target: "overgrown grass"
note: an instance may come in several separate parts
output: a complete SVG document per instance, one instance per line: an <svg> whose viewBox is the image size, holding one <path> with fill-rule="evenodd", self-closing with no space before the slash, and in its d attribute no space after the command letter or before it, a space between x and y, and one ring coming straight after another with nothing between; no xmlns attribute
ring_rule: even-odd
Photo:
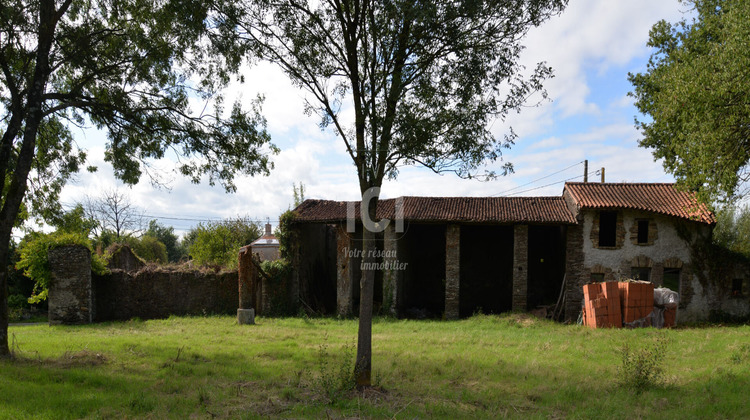
<svg viewBox="0 0 750 420"><path fill-rule="evenodd" d="M16 360L0 362L0 418L144 418L373 417L417 418L576 417L639 418L750 417L747 397L750 392L750 327L708 327L662 331L650 330L598 330L539 321L523 315L479 316L454 322L376 319L373 330L374 369L380 388L363 393L335 385L342 377L356 332L356 320L291 318L285 319L257 318L257 325L239 326L232 317L202 317L100 324L76 327L14 326L9 330L15 339ZM662 334L668 344L661 365L663 382L640 390L619 384L618 374L624 344L633 351L652 345Z"/></svg>

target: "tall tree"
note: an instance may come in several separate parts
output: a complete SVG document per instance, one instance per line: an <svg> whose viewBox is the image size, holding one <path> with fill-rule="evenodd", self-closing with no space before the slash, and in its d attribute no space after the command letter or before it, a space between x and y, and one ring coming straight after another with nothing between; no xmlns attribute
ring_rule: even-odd
<svg viewBox="0 0 750 420"><path fill-rule="evenodd" d="M645 73L629 74L629 79L635 90L629 94L635 98L635 105L645 118L635 120L643 135L640 146L653 149L654 158L664 160L664 166L680 183L697 192L704 201L727 201L747 193L742 187L750 178L750 50L750 2L743 0L685 0L695 8L696 17L689 21L684 19L674 24L661 20L651 28L648 46L655 48Z"/></svg>
<svg viewBox="0 0 750 420"><path fill-rule="evenodd" d="M98 228L102 230L109 230L114 232L117 241L126 233L131 234L141 231L144 227L144 218L142 210L135 206L130 200L127 194L117 189L112 189L103 192L101 196L97 198L87 197L85 207L88 216L98 222Z"/></svg>
<svg viewBox="0 0 750 420"><path fill-rule="evenodd" d="M168 227L160 224L155 220L150 220L146 234L155 237L166 246L167 260L170 262L177 262L188 252L180 245L178 236L174 232L174 227L170 226Z"/></svg>
<svg viewBox="0 0 750 420"><path fill-rule="evenodd" d="M237 14L239 34L261 56L279 65L296 84L310 93L306 111L320 115L322 127L332 126L341 138L356 168L363 207L368 209L369 220L374 220L381 187L384 177L396 178L399 166L421 164L437 172L453 172L462 177L474 177L481 163L501 159L501 149L510 145L514 138L513 131L500 140L489 131L490 123L520 109L534 92L541 91L543 80L551 75L551 69L541 63L527 76L518 62L522 49L521 40L529 29L562 10L568 0L470 0L458 2L417 2L410 0L292 0L274 1L260 0L249 4ZM360 386L369 386L371 369L371 331L374 272L365 269L362 276L356 368L357 381ZM364 264L374 263L374 242L379 224L364 231ZM504 163L503 172L511 171L510 163ZM234 9L226 13L231 20Z"/></svg>
<svg viewBox="0 0 750 420"><path fill-rule="evenodd" d="M237 171L249 174L267 173L271 165L265 153L272 149L257 103L248 111L235 104L230 111L224 109L220 93L242 62L247 50L226 41L232 38L221 35L235 30L216 17L215 2L226 8L231 1L192 0L17 0L0 4L0 187L0 261L7 261L12 228L25 208L43 216L53 212L61 186L85 162L85 153L76 147L69 126L90 124L107 131L108 138L105 159L112 164L116 176L130 184L137 183L142 174L148 174L148 162L168 155L180 157L179 171L197 183L205 174L212 185L217 181L233 191L232 178ZM7 340L7 270L4 264L0 273L0 357L9 355Z"/></svg>

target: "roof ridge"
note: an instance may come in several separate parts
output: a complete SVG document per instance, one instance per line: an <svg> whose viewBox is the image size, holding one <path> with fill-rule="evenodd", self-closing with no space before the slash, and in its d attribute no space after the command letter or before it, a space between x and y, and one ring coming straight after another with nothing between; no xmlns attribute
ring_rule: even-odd
<svg viewBox="0 0 750 420"><path fill-rule="evenodd" d="M599 182L582 182L579 181L575 182L565 182L565 185L589 185L604 186L611 185L609 186L622 185L644 185L653 186L676 185L676 182L607 182L603 183Z"/></svg>

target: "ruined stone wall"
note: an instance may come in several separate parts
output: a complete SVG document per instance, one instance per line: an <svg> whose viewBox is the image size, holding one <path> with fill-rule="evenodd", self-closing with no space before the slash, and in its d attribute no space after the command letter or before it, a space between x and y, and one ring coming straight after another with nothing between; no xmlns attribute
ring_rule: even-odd
<svg viewBox="0 0 750 420"><path fill-rule="evenodd" d="M49 324L84 324L92 322L94 314L92 291L91 253L87 247L75 245L55 248L49 250L48 258L52 275L49 287L48 302Z"/></svg>
<svg viewBox="0 0 750 420"><path fill-rule="evenodd" d="M132 274L115 268L110 275L93 276L93 291L95 298L96 312L95 321L126 320L135 317L146 319L164 318L174 315L235 314L239 300L237 271L217 272L207 272L195 270L181 271L153 268L147 268Z"/></svg>

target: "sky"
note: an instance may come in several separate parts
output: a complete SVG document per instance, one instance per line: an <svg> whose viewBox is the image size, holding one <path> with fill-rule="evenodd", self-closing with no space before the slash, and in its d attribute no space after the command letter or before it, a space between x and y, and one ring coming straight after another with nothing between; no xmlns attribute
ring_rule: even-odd
<svg viewBox="0 0 750 420"><path fill-rule="evenodd" d="M436 174L424 168L410 167L402 169L397 180L384 182L380 197L417 196L502 196L515 195L560 196L565 180L582 181L584 159L589 161L589 181L600 181L600 168L605 168L605 182L672 182L673 178L664 172L661 162L655 162L649 150L638 147L639 133L633 122L637 112L628 93L632 88L627 79L628 73L644 72L652 50L646 46L650 27L662 18L673 23L687 16L689 7L674 0L572 0L564 13L529 31L521 61L530 70L542 60L554 69L555 77L544 84L551 100L509 116L506 120L492 122L492 132L501 137L511 126L518 135L517 143L503 154L502 161L486 167L497 170L506 161L513 162L515 173L486 182L461 179L452 174ZM95 174L81 173L64 189L60 200L66 209L88 196L97 197L104 190L118 189L142 210L147 219L154 219L182 234L200 222L241 216L276 224L281 213L293 204L293 183L304 183L306 198L337 200L357 200L359 196L356 172L342 141L329 129L321 131L316 117L307 117L304 112L305 93L291 85L285 75L270 64L258 64L244 69L245 83L230 87L228 99L250 100L261 94L265 96L263 111L273 143L282 151L272 158L275 167L270 176L237 177L237 193L227 194L220 185L212 187L206 182L197 185L178 175L171 160L156 163L169 188L155 187L146 178L131 188L114 179L111 167L102 161L106 135L93 129L79 130L74 133L78 144L88 150L89 163L100 168Z"/></svg>

